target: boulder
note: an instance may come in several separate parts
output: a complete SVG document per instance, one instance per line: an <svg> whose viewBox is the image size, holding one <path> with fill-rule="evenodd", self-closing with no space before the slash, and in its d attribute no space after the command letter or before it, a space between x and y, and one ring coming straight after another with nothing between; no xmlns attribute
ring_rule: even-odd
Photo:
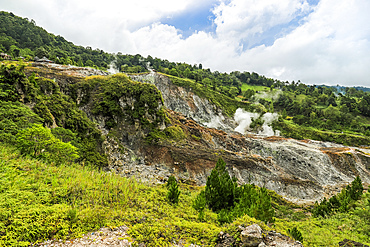
<svg viewBox="0 0 370 247"><path fill-rule="evenodd" d="M263 239L262 231L261 227L257 224L253 224L245 228L241 233L241 242L242 242L241 246L246 247L260 246L259 245Z"/></svg>

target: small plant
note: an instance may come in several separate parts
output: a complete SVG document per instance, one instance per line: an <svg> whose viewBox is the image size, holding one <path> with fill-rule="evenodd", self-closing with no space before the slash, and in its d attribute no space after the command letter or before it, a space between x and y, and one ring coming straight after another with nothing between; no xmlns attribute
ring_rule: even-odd
<svg viewBox="0 0 370 247"><path fill-rule="evenodd" d="M205 193L203 189L198 196L196 198L192 205L193 208L197 211L198 211L198 219L199 221L203 221L204 219L204 211L206 206L206 202Z"/></svg>
<svg viewBox="0 0 370 247"><path fill-rule="evenodd" d="M222 158L219 158L214 169L212 170L210 175L207 179L205 191L205 196L208 207L214 211L217 212L222 209L229 209L234 206L235 198L235 192L237 187L237 183L232 180L226 168L226 164Z"/></svg>
<svg viewBox="0 0 370 247"><path fill-rule="evenodd" d="M288 233L289 233L291 237L300 242L304 241L303 240L303 238L301 232L296 228L298 227L293 227L292 229L288 229Z"/></svg>
<svg viewBox="0 0 370 247"><path fill-rule="evenodd" d="M177 204L179 199L180 191L179 191L177 182L174 176L170 176L168 180L166 185L168 190L167 197L170 202L174 204Z"/></svg>
<svg viewBox="0 0 370 247"><path fill-rule="evenodd" d="M201 220L203 216L203 211L206 206L213 211L218 213L217 219L220 224L232 222L235 218L240 217L246 214L259 220L266 222L272 222L275 212L271 204L271 199L266 188L259 188L256 186L248 184L244 185L238 187L237 183L235 178L231 178L226 168L226 164L221 157L215 167L211 172L210 176L207 179L205 191L199 194L193 204L193 207L199 212L198 219Z"/></svg>
<svg viewBox="0 0 370 247"><path fill-rule="evenodd" d="M347 212L350 208L353 203L354 202L360 199L363 193L364 187L363 189L362 181L358 175L351 184L346 186L338 195L335 195L328 200L325 197L321 203L316 202L312 210L312 213L314 217L322 216L323 217L331 215L337 211L343 212Z"/></svg>

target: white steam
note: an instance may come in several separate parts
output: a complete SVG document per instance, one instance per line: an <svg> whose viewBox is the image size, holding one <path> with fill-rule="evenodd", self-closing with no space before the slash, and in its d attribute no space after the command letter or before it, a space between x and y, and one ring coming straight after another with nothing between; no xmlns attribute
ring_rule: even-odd
<svg viewBox="0 0 370 247"><path fill-rule="evenodd" d="M207 123L205 123L203 124L209 128L213 128L217 129L221 128L225 128L225 125L223 123L224 117L222 116L216 116L212 117L211 121Z"/></svg>
<svg viewBox="0 0 370 247"><path fill-rule="evenodd" d="M260 115L257 113L253 113L247 112L240 108L238 108L235 113L234 118L234 119L238 124L238 125L235 129L235 131L240 132L238 133L244 134L248 131L252 122L252 120L257 119Z"/></svg>
<svg viewBox="0 0 370 247"><path fill-rule="evenodd" d="M268 99L277 100L282 92L281 90L275 90L273 91L258 93L253 96L254 100L258 101L260 99Z"/></svg>
<svg viewBox="0 0 370 247"><path fill-rule="evenodd" d="M250 129L250 125L252 121L257 119L261 116L260 115L259 113L253 113L242 110L244 109L238 108L235 113L234 118L234 119L238 124L238 126L234 130L242 134L243 134L247 133ZM274 131L271 126L270 126L272 122L277 120L279 116L277 113L267 113L262 116L263 125L262 126L262 130L258 132L259 135L268 136L279 136L280 132L278 131Z"/></svg>
<svg viewBox="0 0 370 247"><path fill-rule="evenodd" d="M115 64L116 60L112 61L109 65L109 69L107 71L111 74L115 74L119 73L119 71Z"/></svg>
<svg viewBox="0 0 370 247"><path fill-rule="evenodd" d="M280 132L278 130L274 132L274 131L270 125L272 124L272 122L277 120L279 116L277 113L268 113L270 112L266 113L262 116L263 123L262 127L262 131L259 131L258 134L266 136L279 136Z"/></svg>

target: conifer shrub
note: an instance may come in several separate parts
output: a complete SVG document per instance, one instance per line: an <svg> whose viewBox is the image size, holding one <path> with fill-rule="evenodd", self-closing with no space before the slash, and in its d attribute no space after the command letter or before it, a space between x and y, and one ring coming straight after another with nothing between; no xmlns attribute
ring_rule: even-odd
<svg viewBox="0 0 370 247"><path fill-rule="evenodd" d="M207 179L205 190L205 196L207 204L209 208L216 212L220 211L222 209L229 209L233 207L235 202L235 194L237 186L236 182L232 180L226 168L226 164L221 157L219 158L214 169L212 170L210 175Z"/></svg>
<svg viewBox="0 0 370 247"><path fill-rule="evenodd" d="M205 192L203 189L198 196L197 196L192 205L192 206L198 213L198 220L203 222L205 214L204 211L206 207L206 203Z"/></svg>
<svg viewBox="0 0 370 247"><path fill-rule="evenodd" d="M193 208L197 210L199 214L198 219L202 219L204 208L207 207L213 211L218 213L217 219L220 224L233 222L232 221L236 218L240 217L246 214L257 219L267 222L273 221L274 211L271 202L271 198L266 188L260 188L254 185L248 184L238 186L235 178L231 178L226 168L226 163L220 158L207 180L205 190L198 195L193 204Z"/></svg>
<svg viewBox="0 0 370 247"><path fill-rule="evenodd" d="M166 185L168 190L167 197L167 198L171 203L176 204L177 204L179 200L179 196L181 192L180 191L178 187L178 185L175 177L174 176L170 176L168 180Z"/></svg>
<svg viewBox="0 0 370 247"><path fill-rule="evenodd" d="M302 233L296 228L298 227L293 227L292 229L288 229L288 233L289 233L291 237L300 242L304 241L303 240Z"/></svg>
<svg viewBox="0 0 370 247"><path fill-rule="evenodd" d="M313 209L311 211L314 217L320 217L318 216L324 217L329 216L333 214L338 211L341 212L346 212L350 209L354 202L360 199L363 193L364 188L363 187L362 182L359 176L358 176L352 181L351 185L347 185L338 195L335 195L328 200L324 198L321 203L315 202Z"/></svg>

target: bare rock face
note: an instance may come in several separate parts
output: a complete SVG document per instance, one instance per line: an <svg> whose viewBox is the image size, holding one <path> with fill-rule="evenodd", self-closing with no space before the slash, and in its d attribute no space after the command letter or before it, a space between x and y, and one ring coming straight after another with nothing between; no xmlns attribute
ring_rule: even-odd
<svg viewBox="0 0 370 247"><path fill-rule="evenodd" d="M189 118L193 119L198 123L206 127L215 128L226 131L234 130L237 125L234 120L229 118L223 114L221 110L206 99L200 97L192 92L191 89L187 89L174 85L167 76L152 72L152 73L136 75L129 75L133 80L143 82L152 83L161 91L166 107L171 110L178 112Z"/></svg>

